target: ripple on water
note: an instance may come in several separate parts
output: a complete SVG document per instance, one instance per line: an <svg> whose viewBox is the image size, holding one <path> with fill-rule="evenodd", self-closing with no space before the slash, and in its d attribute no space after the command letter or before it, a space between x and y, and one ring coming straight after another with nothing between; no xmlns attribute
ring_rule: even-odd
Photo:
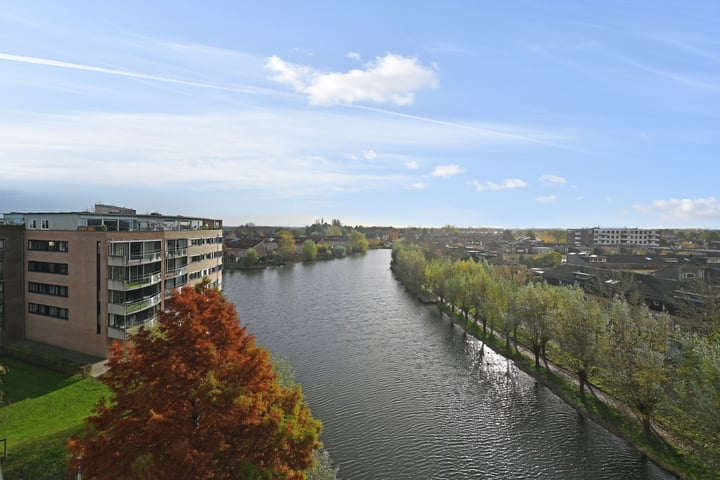
<svg viewBox="0 0 720 480"><path fill-rule="evenodd" d="M236 304L241 319L265 346L290 358L314 415L324 420L323 440L344 479L542 479L650 479L671 478L623 442L582 417L543 387L487 347L480 354L482 344L452 325L435 307L419 304L400 287L387 269L390 260L388 251L371 251L366 256L281 269L268 270L250 275L231 273L224 278L225 294Z"/></svg>

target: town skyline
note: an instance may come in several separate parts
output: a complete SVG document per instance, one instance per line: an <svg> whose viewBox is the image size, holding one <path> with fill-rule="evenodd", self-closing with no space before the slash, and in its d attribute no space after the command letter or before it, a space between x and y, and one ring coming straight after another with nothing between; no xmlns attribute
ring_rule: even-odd
<svg viewBox="0 0 720 480"><path fill-rule="evenodd" d="M132 207L138 211L222 218L225 225L310 225L318 218L338 218L348 225L411 227L459 227L520 229L601 227L715 229L720 225L720 199L716 181L720 95L720 8L711 1L694 2L692 8L679 1L585 4L572 2L493 4L450 3L426 4L366 2L356 5L315 2L309 7L289 4L216 4L172 3L62 4L46 1L9 1L0 12L0 162L0 212L81 211L96 202Z"/></svg>

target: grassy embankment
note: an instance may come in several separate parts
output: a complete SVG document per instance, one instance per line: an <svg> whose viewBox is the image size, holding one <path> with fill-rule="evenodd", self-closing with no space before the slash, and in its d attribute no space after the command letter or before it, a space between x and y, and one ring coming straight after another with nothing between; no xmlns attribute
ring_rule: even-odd
<svg viewBox="0 0 720 480"><path fill-rule="evenodd" d="M482 326L464 318L461 314L452 311L446 304L441 309L457 324L470 334L484 341L486 345L498 353L512 359L519 368L530 375L549 388L566 402L577 409L579 413L591 419L613 433L626 440L662 467L684 479L720 479L718 472L712 472L698 459L681 451L676 447L667 443L657 436L649 437L643 433L640 422L607 405L593 395L580 396L577 386L543 367L536 369L533 358L523 354L511 346L511 351L507 350L504 338L495 337L488 328L488 335L483 335ZM563 366L562 351L548 352L549 361L561 367ZM524 344L521 332L518 339L520 344Z"/></svg>
<svg viewBox="0 0 720 480"><path fill-rule="evenodd" d="M5 394L4 405L0 410L0 438L7 438L7 457L2 467L4 477L16 479L49 479L68 478L65 444L68 438L81 430L84 419L89 415L101 396L108 393L107 388L97 380L76 375L69 375L38 367L7 357L0 357L0 363L8 369L8 373L2 377L0 388Z"/></svg>

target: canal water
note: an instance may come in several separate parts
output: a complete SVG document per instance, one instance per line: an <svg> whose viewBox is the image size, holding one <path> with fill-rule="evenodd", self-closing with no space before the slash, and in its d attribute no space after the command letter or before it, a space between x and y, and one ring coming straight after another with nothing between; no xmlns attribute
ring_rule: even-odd
<svg viewBox="0 0 720 480"><path fill-rule="evenodd" d="M433 306L421 304L408 294L389 271L390 251L378 250L356 257L249 272L225 272L223 291L236 306L242 322L263 346L290 359L313 414L325 423L321 438L340 470L340 479L666 479L673 478L620 439L580 416L551 392L488 348L481 354L481 343L455 326Z"/></svg>

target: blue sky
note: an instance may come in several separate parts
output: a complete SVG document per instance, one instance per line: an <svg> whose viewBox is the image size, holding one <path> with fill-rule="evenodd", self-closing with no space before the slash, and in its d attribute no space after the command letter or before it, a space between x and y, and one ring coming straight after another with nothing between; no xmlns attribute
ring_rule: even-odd
<svg viewBox="0 0 720 480"><path fill-rule="evenodd" d="M337 218L350 225L509 227L516 228L611 226L720 228L720 3L713 1L551 1L333 2L19 1L0 3L0 211L79 211L100 202L165 213L222 218L226 224L308 225L318 218Z"/></svg>

